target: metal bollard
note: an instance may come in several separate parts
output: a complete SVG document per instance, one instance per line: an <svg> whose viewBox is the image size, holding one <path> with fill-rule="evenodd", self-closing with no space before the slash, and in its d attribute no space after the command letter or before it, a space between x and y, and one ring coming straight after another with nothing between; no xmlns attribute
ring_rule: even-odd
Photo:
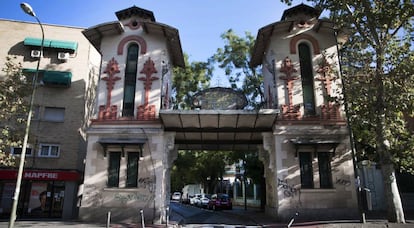
<svg viewBox="0 0 414 228"><path fill-rule="evenodd" d="M110 210L107 214L107 221L106 228L109 228L110 226L111 212Z"/></svg>
<svg viewBox="0 0 414 228"><path fill-rule="evenodd" d="M141 216L141 224L142 228L146 227L145 226L144 216L144 212L141 208L140 212Z"/></svg>
<svg viewBox="0 0 414 228"><path fill-rule="evenodd" d="M290 221L287 227L290 228L292 225L295 219L295 217L296 217L300 214L297 212L296 211L295 215Z"/></svg>
<svg viewBox="0 0 414 228"><path fill-rule="evenodd" d="M166 210L166 214L165 212L166 218L166 227L168 227L169 223L169 208L167 205Z"/></svg>

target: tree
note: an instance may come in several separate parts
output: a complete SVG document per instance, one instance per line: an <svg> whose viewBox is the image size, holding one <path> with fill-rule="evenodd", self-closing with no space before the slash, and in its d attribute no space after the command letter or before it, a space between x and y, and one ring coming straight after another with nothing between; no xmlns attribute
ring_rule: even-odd
<svg viewBox="0 0 414 228"><path fill-rule="evenodd" d="M248 101L248 108L253 109L260 109L264 103L264 99L263 76L261 70L257 67L251 67L249 64L251 58L251 54L255 43L255 39L249 32L245 32L245 37L240 37L231 29L228 30L220 36L224 40L225 44L223 48L218 48L215 54L210 58L210 62L218 64L219 68L223 69L230 82L231 87L238 90L247 95Z"/></svg>
<svg viewBox="0 0 414 228"><path fill-rule="evenodd" d="M345 0L340 1L326 0L311 0L318 8L328 10L331 18L339 29L348 29L352 32L350 38L342 49L345 84L347 95L347 100L350 110L352 127L355 131L355 135L367 145L373 148L380 164L384 180L384 185L388 211L388 220L392 222L405 223L404 214L395 176L395 167L401 169L412 170L413 154L413 138L412 133L408 132L407 119L413 118L413 70L412 66L413 50L413 27L414 5L411 0L361 0L357 1ZM280 0L290 4L291 0Z"/></svg>
<svg viewBox="0 0 414 228"><path fill-rule="evenodd" d="M185 66L184 68L177 67L173 69L174 73L173 84L172 88L174 109L189 109L191 106L191 101L192 95L199 91L209 87L212 74L214 68L212 67L211 63L207 62L199 62L197 61L189 63L189 58L187 54L184 54Z"/></svg>
<svg viewBox="0 0 414 228"><path fill-rule="evenodd" d="M213 192L215 187L223 177L225 171L225 167L227 163L227 152L219 151L179 151L178 156L176 160L172 169L171 176L171 189L177 190L181 190L184 186L188 184L201 183L206 191L206 192L211 193Z"/></svg>
<svg viewBox="0 0 414 228"><path fill-rule="evenodd" d="M27 117L28 103L25 98L31 93L31 87L26 78L21 71L22 67L20 63L15 63L15 58L8 56L6 59L5 67L1 69L4 74L0 78L0 127L1 131L0 138L0 167L11 167L16 165L15 158L10 153L10 147L17 147L21 146L23 137L26 118Z"/></svg>

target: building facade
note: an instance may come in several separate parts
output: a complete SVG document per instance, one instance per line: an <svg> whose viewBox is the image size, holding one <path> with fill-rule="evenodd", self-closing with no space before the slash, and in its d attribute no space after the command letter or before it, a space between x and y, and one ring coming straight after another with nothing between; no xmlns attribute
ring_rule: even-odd
<svg viewBox="0 0 414 228"><path fill-rule="evenodd" d="M42 76L37 99L39 117L32 123L33 156L28 157L27 170L34 171L26 175L27 190L22 201L28 203L20 207L28 215L33 193L46 188L47 197L53 204L64 198L62 218L68 218L79 206L79 219L87 221L103 221L109 211L113 222L141 222L141 214L147 223L165 223L170 200L170 171L179 149L194 150L256 150L265 166L266 213L288 220L298 211L303 217L318 218L353 216L357 214L357 200L353 157L344 109L340 102L342 88L337 43L343 37L334 31L331 21L319 19L320 11L302 4L285 10L281 20L261 28L258 33L250 64L263 67L266 108L253 111L223 108L176 110L171 110L172 66L184 67L184 60L178 30L165 24L156 22L153 12L135 6L115 12L118 20L83 29L58 26L45 26L46 36L50 41L41 61ZM36 24L7 21L2 21L1 30L17 28L14 42L1 36L7 51L4 55L16 53L22 60L26 73L33 73L36 49L39 45ZM13 184L12 177L2 179L2 206L5 213ZM65 180L53 180L61 173L76 175ZM52 44L54 39L61 41L59 46ZM226 107L233 107L230 100L226 100ZM76 205L78 195L82 200Z"/></svg>
<svg viewBox="0 0 414 228"><path fill-rule="evenodd" d="M110 210L112 220L139 222L141 209L147 223L161 223L165 216L169 200L169 169L173 160L170 150L174 149L173 139L173 133L166 133L158 114L160 109L169 109L172 84L172 66L184 66L184 60L178 30L167 25L156 22L152 12L135 6L130 8L116 12L117 21L102 24L86 29L83 33L89 40L102 54L101 74L97 90L97 103L98 111L92 120L87 133L87 151L82 203L79 215L81 219L91 221L103 219Z"/></svg>
<svg viewBox="0 0 414 228"><path fill-rule="evenodd" d="M86 150L86 140L85 131L87 127L90 113L85 110L93 110L93 105L95 98L95 89L99 72L100 56L97 51L82 34L82 28L52 25L43 25L45 38L43 53L40 52L41 39L42 35L39 24L6 20L0 20L0 38L1 42L0 55L0 66L5 67L6 56L16 56L14 62L22 64L24 74L30 79L35 74L37 63L40 57L39 76L36 87L36 93L34 103L34 115L32 119L29 140L17 213L20 218L53 218L72 219L77 217L78 188L83 179L84 161ZM0 169L0 217L9 217L16 183L17 169ZM9 150L18 160L22 147L13 147Z"/></svg>
<svg viewBox="0 0 414 228"><path fill-rule="evenodd" d="M268 212L272 211L281 218L289 219L298 211L302 218L326 218L331 216L338 218L357 215L357 197L355 189L355 176L352 149L343 105L339 102L343 96L338 51L338 43L344 38L344 34L337 34L334 30L333 23L324 19L319 19L320 11L306 5L300 4L284 11L281 21L273 23L259 29L251 61L252 66L262 65L263 69L265 94L268 108L279 108L281 111L272 133L263 133L263 149L259 155L265 165L267 205Z"/></svg>

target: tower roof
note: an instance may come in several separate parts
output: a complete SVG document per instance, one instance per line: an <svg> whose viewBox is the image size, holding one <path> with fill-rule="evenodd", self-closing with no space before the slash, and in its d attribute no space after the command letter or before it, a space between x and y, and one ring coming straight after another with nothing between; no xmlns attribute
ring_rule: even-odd
<svg viewBox="0 0 414 228"><path fill-rule="evenodd" d="M155 22L155 18L153 12L145 9L140 8L136 6L135 6L122 10L118 11L115 13L119 21L130 18L133 16L137 16L144 19L148 19L153 22Z"/></svg>
<svg viewBox="0 0 414 228"><path fill-rule="evenodd" d="M301 15L306 14L304 15L309 15L309 16L318 18L320 16L321 12L321 11L313 7L306 5L302 3L289 9L285 10L282 16L281 21L287 20L291 18L293 18L300 14Z"/></svg>

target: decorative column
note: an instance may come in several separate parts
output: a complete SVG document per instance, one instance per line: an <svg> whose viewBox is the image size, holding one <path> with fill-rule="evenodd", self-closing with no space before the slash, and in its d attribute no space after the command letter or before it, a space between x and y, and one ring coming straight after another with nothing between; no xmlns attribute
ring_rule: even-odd
<svg viewBox="0 0 414 228"><path fill-rule="evenodd" d="M101 105L99 108L99 114L98 119L101 120L115 120L117 117L117 106L115 105L111 105L111 103L112 91L116 82L117 81L121 79L120 77L114 75L120 72L118 63L113 57L108 63L104 72L109 76L102 78L103 81L106 81L107 89L107 99L106 104L105 106Z"/></svg>
<svg viewBox="0 0 414 228"><path fill-rule="evenodd" d="M298 71L294 68L294 67L290 58L286 57L283 61L282 68L281 66L280 72L284 73L286 75L279 77L279 78L285 81L286 91L287 89L288 95L288 104L286 105L282 105L282 118L285 119L299 119L300 113L299 111L300 107L299 105L293 105L293 93L294 81L299 78L295 76L292 75Z"/></svg>
<svg viewBox="0 0 414 228"><path fill-rule="evenodd" d="M137 80L143 81L145 93L144 96L144 104L139 106L138 109L138 114L137 116L138 120L151 120L155 119L156 109L155 105L149 105L149 101L150 91L152 86L152 82L160 79L157 77L151 77L152 74L157 73L154 62L149 57L148 60L144 63L144 67L140 73L145 74L145 77L141 77Z"/></svg>

